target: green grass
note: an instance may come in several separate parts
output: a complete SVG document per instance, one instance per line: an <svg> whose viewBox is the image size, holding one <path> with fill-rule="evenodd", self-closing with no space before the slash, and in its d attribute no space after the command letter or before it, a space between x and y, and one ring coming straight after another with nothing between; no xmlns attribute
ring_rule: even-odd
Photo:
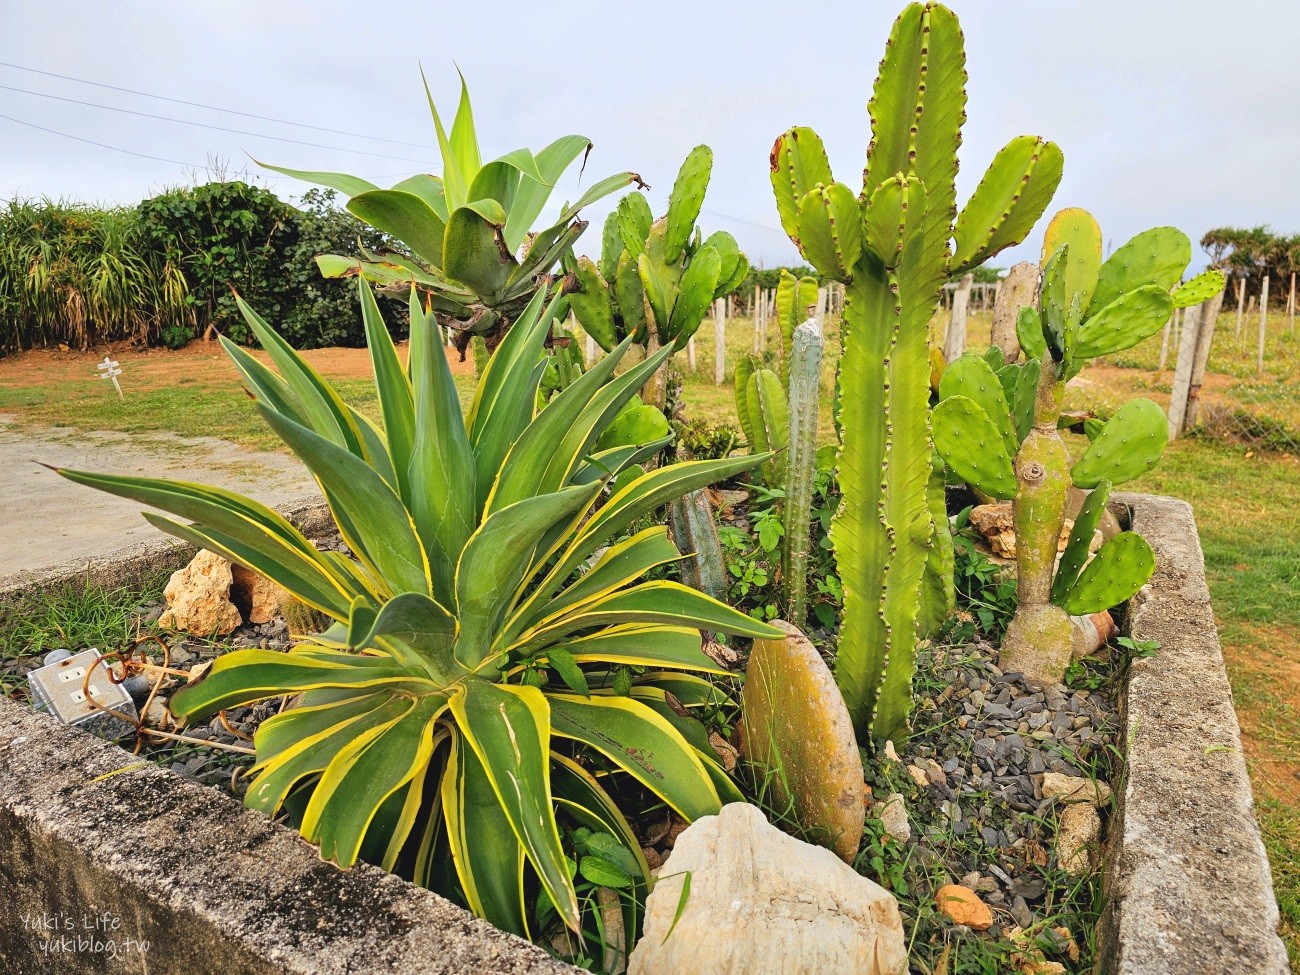
<svg viewBox="0 0 1300 975"><path fill-rule="evenodd" d="M158 598L166 577L161 575L134 585L117 588L66 583L46 592L31 595L0 608L0 658L9 659L40 655L60 646L75 650L95 646L101 649L120 648L134 638L134 610L144 598Z"/></svg>

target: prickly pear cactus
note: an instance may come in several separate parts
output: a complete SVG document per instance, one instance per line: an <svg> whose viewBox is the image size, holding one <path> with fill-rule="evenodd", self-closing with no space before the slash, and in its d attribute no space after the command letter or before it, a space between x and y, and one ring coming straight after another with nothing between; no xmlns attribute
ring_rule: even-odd
<svg viewBox="0 0 1300 975"><path fill-rule="evenodd" d="M928 323L945 281L1024 239L1044 210L1062 176L1062 156L1055 144L1031 137L1018 137L1000 151L959 216L956 203L957 152L966 99L963 38L956 16L943 5L914 3L905 8L893 27L870 103L871 139L863 186L855 201L862 224L849 216L847 187L834 182L821 140L808 128L793 128L778 138L771 154L772 183L783 228L821 276L845 283L844 350L840 365L841 449L838 468L843 500L830 532L845 593L844 623L834 671L856 724L880 744L906 730L922 582L934 526L925 488L932 473L928 404Z"/></svg>
<svg viewBox="0 0 1300 975"><path fill-rule="evenodd" d="M782 582L788 619L797 626L805 625L807 613L807 572L810 544L810 525L816 460L820 370L823 342L822 334L815 320L807 320L795 330L791 360L788 401L789 426L783 516L785 529L782 552Z"/></svg>
<svg viewBox="0 0 1300 975"><path fill-rule="evenodd" d="M1022 367L1009 366L967 355L948 366L932 418L936 448L952 470L982 492L1014 500L1019 606L1003 640L1001 665L1039 682L1059 682L1071 658L1070 616L1097 613L1128 599L1148 580L1155 561L1145 540L1124 532L1107 542L1089 562L1089 550L1112 486L1138 478L1156 466L1168 439L1163 410L1142 398L1125 404L1102 428L1089 430L1090 444L1074 466L1058 431L1065 383L1092 358L1127 349L1160 330L1177 303L1212 297L1222 285L1222 275L1200 275L1181 287L1178 283L1190 256L1190 241L1173 227L1144 231L1101 262L1101 230L1088 212L1074 208L1058 212L1045 233L1040 307L1022 309L1016 328L1029 360ZM1082 506L1059 566L1054 566L1070 486L1093 490Z"/></svg>
<svg viewBox="0 0 1300 975"><path fill-rule="evenodd" d="M715 298L731 293L748 271L748 263L731 236L721 231L702 241L696 225L711 174L712 150L702 144L691 151L679 170L664 217L654 220L648 203L641 194L628 194L607 219L602 238L602 254L598 263L584 257L567 263L575 284L569 296L572 309L585 330L606 352L629 336L644 346L674 343L680 347L694 334Z"/></svg>
<svg viewBox="0 0 1300 975"><path fill-rule="evenodd" d="M783 382L788 382L794 332L799 325L809 317L808 307L816 305L818 297L818 285L816 279L809 277L796 278L785 269L781 269L775 296L775 313L781 341L781 351L779 361L779 370Z"/></svg>

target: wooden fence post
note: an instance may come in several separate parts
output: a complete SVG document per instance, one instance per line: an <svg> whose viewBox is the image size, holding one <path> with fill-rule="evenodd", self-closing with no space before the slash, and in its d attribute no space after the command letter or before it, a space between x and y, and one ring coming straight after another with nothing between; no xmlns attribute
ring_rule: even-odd
<svg viewBox="0 0 1300 975"><path fill-rule="evenodd" d="M953 294L952 307L944 348L946 362L952 362L964 352L966 341L966 324L968 304L974 275L968 273L961 278Z"/></svg>
<svg viewBox="0 0 1300 975"><path fill-rule="evenodd" d="M1288 305L1289 326L1291 334L1294 335L1295 329L1296 305L1296 272L1292 270L1290 281L1290 291Z"/></svg>
<svg viewBox="0 0 1300 975"><path fill-rule="evenodd" d="M1178 345L1178 353L1168 415L1168 431L1170 440L1176 439L1183 430L1195 356L1202 309L1202 304L1183 309L1182 332Z"/></svg>
<svg viewBox="0 0 1300 975"><path fill-rule="evenodd" d="M725 379L726 325L726 300L718 299L715 303L714 311L715 325L715 385L721 385Z"/></svg>
<svg viewBox="0 0 1300 975"><path fill-rule="evenodd" d="M1267 324L1269 280L1269 276L1265 274L1262 280L1260 302L1260 315L1257 346L1257 373L1262 374L1264 370L1264 360Z"/></svg>
<svg viewBox="0 0 1300 975"><path fill-rule="evenodd" d="M1182 424L1182 430L1194 428L1197 421L1199 412L1199 393L1202 386L1215 331L1217 318L1223 302L1224 295L1221 291L1201 306L1200 321L1190 380Z"/></svg>
<svg viewBox="0 0 1300 975"><path fill-rule="evenodd" d="M1244 314L1245 290L1245 279L1244 275L1236 274L1237 305L1236 324L1235 335L1239 339L1241 335L1242 326Z"/></svg>
<svg viewBox="0 0 1300 975"><path fill-rule="evenodd" d="M696 374L696 353L695 336L693 335L688 340L687 349L688 368L692 374Z"/></svg>
<svg viewBox="0 0 1300 975"><path fill-rule="evenodd" d="M756 284L755 288L753 308L753 325L754 329L753 344L753 352L760 355L763 348L765 336L763 325L761 289Z"/></svg>

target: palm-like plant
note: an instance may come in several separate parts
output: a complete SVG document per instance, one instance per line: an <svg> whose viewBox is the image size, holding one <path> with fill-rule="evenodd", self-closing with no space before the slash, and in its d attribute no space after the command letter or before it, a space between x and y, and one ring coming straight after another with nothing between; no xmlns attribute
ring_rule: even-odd
<svg viewBox="0 0 1300 975"><path fill-rule="evenodd" d="M247 648L221 656L205 676L174 694L171 709L183 721L264 699L299 694L295 705L263 723L256 735L257 762L246 802L270 814L286 808L325 858L346 866L363 857L452 896L506 930L529 934L527 902L538 883L567 925L578 929L580 914L556 819L611 835L648 875L636 837L614 798L622 784L640 784L689 821L740 797L712 754L699 724L681 719L678 708L714 703L714 685L697 674L719 671L701 648L700 629L757 637L776 631L676 581L643 580L649 570L680 558L662 526L645 527L646 518L671 499L761 463L767 456L672 464L643 474L611 493L611 478L657 451L666 440L598 449L597 440L670 350L666 348L615 377L629 338L537 410L547 333L568 302L539 290L490 360L464 416L436 327L412 294L410 363L402 367L368 285L359 289L384 430L344 403L332 387L243 302L240 309L280 373L223 339L265 419L313 472L353 557L315 549L288 521L255 501L212 487L162 480L62 471L70 479L166 510L187 523L146 511L151 524L263 574L335 623L286 652Z"/></svg>
<svg viewBox="0 0 1300 975"><path fill-rule="evenodd" d="M425 291L440 322L454 329L462 352L472 335L483 335L491 349L588 224L577 217L583 207L631 183L645 186L638 175L625 171L594 183L575 203L565 205L553 225L531 232L561 175L593 145L584 135L562 136L536 154L523 147L483 164L467 87L462 76L460 102L449 133L445 128L425 82L425 90L438 138L443 175L417 174L385 190L357 176L266 166L274 171L336 189L350 198L346 208L358 218L402 242L411 254L368 254L365 260L324 254L317 261L326 278L357 274L381 286L406 288L413 282Z"/></svg>

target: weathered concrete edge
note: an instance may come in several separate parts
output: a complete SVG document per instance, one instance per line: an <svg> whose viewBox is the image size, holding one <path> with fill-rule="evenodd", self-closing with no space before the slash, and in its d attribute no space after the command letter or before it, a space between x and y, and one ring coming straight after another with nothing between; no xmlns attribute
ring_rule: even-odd
<svg viewBox="0 0 1300 975"><path fill-rule="evenodd" d="M190 560L195 552L194 546L168 536L127 545L114 551L35 570L25 570L0 577L0 602L10 603L32 594L69 584L77 586L91 585L109 587L129 586L147 580L152 576L177 569ZM318 497L305 497L281 506L277 510L309 538L319 537L334 528L327 505Z"/></svg>
<svg viewBox="0 0 1300 975"><path fill-rule="evenodd" d="M111 975L142 970L140 953L126 953L114 963L105 952L42 953L38 942L50 934L24 929L23 919L108 912L123 922L112 937L151 941L145 962L150 973L233 975L467 975L485 973L552 975L577 972L533 945L478 920L445 899L367 865L344 872L325 862L297 834L210 788L182 780L170 772L17 703L0 698L0 876L0 970L17 975L68 975L101 972Z"/></svg>
<svg viewBox="0 0 1300 975"><path fill-rule="evenodd" d="M1103 973L1118 975L1287 975L1290 966L1277 930L1279 915L1268 861L1255 816L1254 803L1204 569L1203 556L1191 506L1175 498L1121 493L1113 499L1131 511L1131 527L1150 543L1158 558L1154 576L1129 604L1129 632L1134 639L1159 641L1156 655L1133 661L1122 702L1125 778L1110 831L1106 873L1107 897L1099 934Z"/></svg>

